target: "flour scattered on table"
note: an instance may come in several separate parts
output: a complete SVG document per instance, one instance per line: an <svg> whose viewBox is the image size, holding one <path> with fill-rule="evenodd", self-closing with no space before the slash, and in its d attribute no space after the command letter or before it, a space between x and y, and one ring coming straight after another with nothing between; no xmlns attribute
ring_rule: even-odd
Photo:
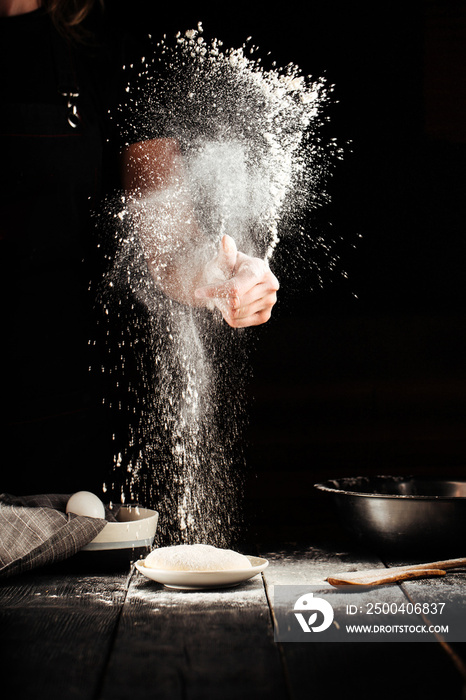
<svg viewBox="0 0 466 700"><path fill-rule="evenodd" d="M177 545L155 549L145 558L144 565L149 568L171 571L200 571L241 570L253 567L246 556L229 549L223 549L204 544L194 544L192 545Z"/></svg>

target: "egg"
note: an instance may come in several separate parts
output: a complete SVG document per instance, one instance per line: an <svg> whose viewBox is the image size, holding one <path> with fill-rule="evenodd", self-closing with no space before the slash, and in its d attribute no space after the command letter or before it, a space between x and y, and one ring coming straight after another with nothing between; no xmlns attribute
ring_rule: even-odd
<svg viewBox="0 0 466 700"><path fill-rule="evenodd" d="M72 513L78 515L91 517L105 519L105 509L101 500L93 493L86 491L80 491L73 494L69 499L66 506L66 513Z"/></svg>

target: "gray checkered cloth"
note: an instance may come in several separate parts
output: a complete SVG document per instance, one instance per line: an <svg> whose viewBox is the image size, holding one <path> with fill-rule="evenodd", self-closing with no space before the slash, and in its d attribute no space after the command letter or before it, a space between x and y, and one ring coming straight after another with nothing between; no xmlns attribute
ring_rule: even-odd
<svg viewBox="0 0 466 700"><path fill-rule="evenodd" d="M64 513L70 495L56 494L16 497L9 494L0 494L0 578L20 573L70 557L96 537L106 524L106 520ZM113 516L109 515L108 519L115 520Z"/></svg>

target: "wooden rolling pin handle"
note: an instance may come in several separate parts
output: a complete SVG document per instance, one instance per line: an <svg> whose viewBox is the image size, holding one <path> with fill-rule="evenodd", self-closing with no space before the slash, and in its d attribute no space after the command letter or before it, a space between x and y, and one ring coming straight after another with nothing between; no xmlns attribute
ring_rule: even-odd
<svg viewBox="0 0 466 700"><path fill-rule="evenodd" d="M416 569L401 571L383 576L383 569L379 578L375 579L373 575L369 576L365 581L363 572L360 573L356 581L342 575L335 577L330 576L326 579L330 584L335 586L348 585L358 585L362 586L377 585L424 577L444 576L447 573L443 570L437 569Z"/></svg>
<svg viewBox="0 0 466 700"><path fill-rule="evenodd" d="M458 558L421 564L403 566L384 569L377 569L362 571L339 573L329 576L326 580L334 586L343 585L377 585L383 583L388 583L415 578L431 576L440 576L445 575L445 570L459 567L466 566L466 558Z"/></svg>

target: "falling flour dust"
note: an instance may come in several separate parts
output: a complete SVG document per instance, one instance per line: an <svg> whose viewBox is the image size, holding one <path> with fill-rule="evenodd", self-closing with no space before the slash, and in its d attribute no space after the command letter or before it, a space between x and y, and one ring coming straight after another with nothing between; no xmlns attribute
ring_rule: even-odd
<svg viewBox="0 0 466 700"><path fill-rule="evenodd" d="M220 40L206 41L200 26L173 39L151 42L151 56L125 68L128 76L127 97L116 118L128 143L163 137L176 139L183 154L185 173L183 185L149 190L136 197L125 195L109 204L111 237L118 244L100 294L106 327L108 360L102 370L114 377L113 407L119 411L121 430L115 432L115 458L111 482L106 487L122 501L139 501L160 511L158 542L166 545L202 542L221 547L229 546L240 525L240 495L244 470L243 433L246 417L244 386L248 378L248 332L232 330L212 311L190 308L167 298L148 269L142 246L148 235L159 252L160 275L166 263L187 249L189 242L172 241L173 212L183 212L189 198L211 258L216 253L222 234L230 234L241 251L273 262L274 252L282 237L295 237L298 250L300 237L308 235L302 224L302 213L326 200L322 184L332 159L341 155L333 138L324 144L319 132L327 118L323 116L331 91L323 79L313 80L303 75L297 66L263 68L256 49L248 41L239 49L224 49Z"/></svg>

